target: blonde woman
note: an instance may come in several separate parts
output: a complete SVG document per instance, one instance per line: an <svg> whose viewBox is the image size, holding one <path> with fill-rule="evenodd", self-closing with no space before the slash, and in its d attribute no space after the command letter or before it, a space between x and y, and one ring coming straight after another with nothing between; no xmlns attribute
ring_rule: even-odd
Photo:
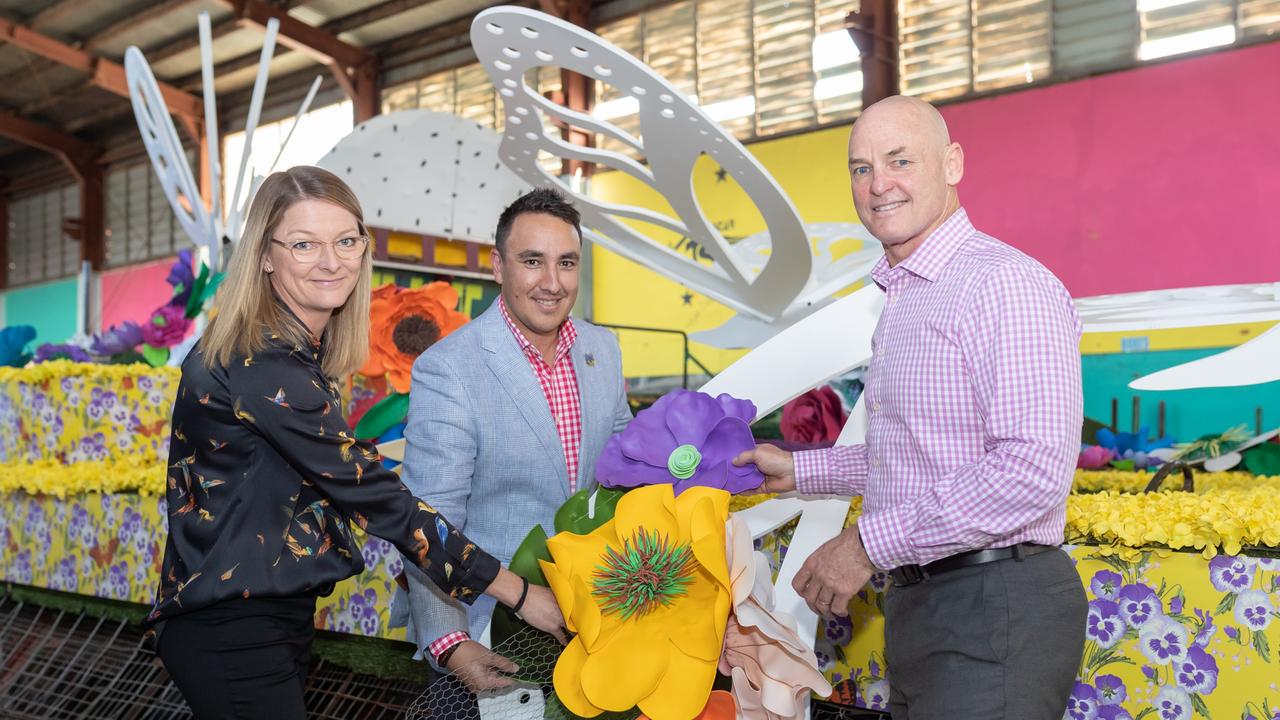
<svg viewBox="0 0 1280 720"><path fill-rule="evenodd" d="M393 543L440 587L466 604L485 593L520 612L526 621L563 639L561 613L547 588L531 587L465 538L431 507L417 499L381 464L372 446L356 440L342 415L337 380L361 366L368 348L371 257L359 203L349 188L333 174L315 167L298 167L269 176L253 199L242 237L215 305L217 312L195 350L186 358L173 414L167 497L169 529L158 596L148 619L157 625L159 654L197 718L305 718L303 691L309 661L316 598L364 568L350 522Z"/></svg>

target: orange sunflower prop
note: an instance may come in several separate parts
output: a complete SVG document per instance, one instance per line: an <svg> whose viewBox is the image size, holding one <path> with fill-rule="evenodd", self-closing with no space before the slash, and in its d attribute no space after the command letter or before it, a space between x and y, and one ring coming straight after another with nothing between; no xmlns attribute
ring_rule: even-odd
<svg viewBox="0 0 1280 720"><path fill-rule="evenodd" d="M369 358L360 373L370 377L379 377L385 374L395 391L408 394L411 384L411 368L417 357L430 346L468 321L467 316L457 311L458 295L451 285L441 280L414 289L402 288L389 284L373 290L371 305L371 344Z"/></svg>

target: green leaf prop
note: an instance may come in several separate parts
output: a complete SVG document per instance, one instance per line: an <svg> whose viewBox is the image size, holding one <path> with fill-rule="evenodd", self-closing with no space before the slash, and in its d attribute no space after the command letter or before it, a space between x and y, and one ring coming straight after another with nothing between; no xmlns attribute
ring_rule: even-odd
<svg viewBox="0 0 1280 720"><path fill-rule="evenodd" d="M1280 476L1280 444L1270 443L1265 443L1243 451L1243 464L1248 471L1259 476Z"/></svg>
<svg viewBox="0 0 1280 720"><path fill-rule="evenodd" d="M528 533L515 552L509 564L509 569L514 573L528 580L531 585L548 586L538 561L542 560L551 561L551 557L547 548L547 535L541 525L536 525ZM491 637L493 645L497 646L529 627L505 606L497 605L494 610ZM548 677L545 681L539 677L520 675L521 679L531 682L551 682ZM517 660L522 669L532 670L532 666ZM547 636L554 645L555 641Z"/></svg>
<svg viewBox="0 0 1280 720"><path fill-rule="evenodd" d="M183 314L188 318L194 318L202 310L204 289L207 283L209 270L207 265L201 263L199 274L193 282L192 288ZM179 288L175 288L175 295L180 293Z"/></svg>
<svg viewBox="0 0 1280 720"><path fill-rule="evenodd" d="M577 534L588 534L613 518L618 500L625 494L625 490L596 486L580 490L568 499L557 511L555 517L555 532L569 532ZM592 499L594 493L594 507Z"/></svg>
<svg viewBox="0 0 1280 720"><path fill-rule="evenodd" d="M170 356L170 350L167 348L157 348L146 344L141 345L143 358L153 367L159 367L166 364Z"/></svg>
<svg viewBox="0 0 1280 720"><path fill-rule="evenodd" d="M358 422L355 429L355 437L362 439L376 439L393 426L406 420L409 406L409 395L405 393L392 393L368 409Z"/></svg>

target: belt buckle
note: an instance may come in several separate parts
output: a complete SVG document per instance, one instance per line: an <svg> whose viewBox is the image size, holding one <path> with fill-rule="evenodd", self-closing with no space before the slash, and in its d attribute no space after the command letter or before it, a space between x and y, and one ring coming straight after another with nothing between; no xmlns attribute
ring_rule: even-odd
<svg viewBox="0 0 1280 720"><path fill-rule="evenodd" d="M916 584L928 579L929 575L928 571L919 565L911 564L913 565L906 565L896 568L890 573L890 577L894 586L899 587Z"/></svg>

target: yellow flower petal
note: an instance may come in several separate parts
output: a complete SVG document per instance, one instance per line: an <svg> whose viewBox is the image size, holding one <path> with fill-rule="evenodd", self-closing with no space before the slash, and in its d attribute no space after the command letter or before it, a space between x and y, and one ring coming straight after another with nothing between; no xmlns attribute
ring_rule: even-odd
<svg viewBox="0 0 1280 720"><path fill-rule="evenodd" d="M581 670L581 685L586 696L591 703L606 710L619 712L631 709L642 699L650 695L669 669L668 656L677 652L669 643L643 636L635 625L621 629L615 641L602 646L599 651L590 653Z"/></svg>
<svg viewBox="0 0 1280 720"><path fill-rule="evenodd" d="M580 632L575 621L574 611L575 605L575 597L570 580L561 574L560 567L552 563L540 559L539 563L549 587L553 592L566 622L566 626L569 631L576 634Z"/></svg>
<svg viewBox="0 0 1280 720"><path fill-rule="evenodd" d="M638 703L641 711L655 720L692 720L701 712L711 692L716 673L716 663L696 659L688 656L678 650L673 650L670 654L667 671L653 692Z"/></svg>
<svg viewBox="0 0 1280 720"><path fill-rule="evenodd" d="M664 537L674 540L681 536L680 527L676 521L675 509L677 506L671 485L655 485L629 491L618 500L613 522L601 527L613 526L612 531L616 536L615 544L620 548L623 541L631 540L637 531L643 528L649 532L658 532Z"/></svg>
<svg viewBox="0 0 1280 720"><path fill-rule="evenodd" d="M558 659L553 674L553 686L559 699L566 709L581 717L595 717L604 711L590 702L584 694L581 679L582 669L588 655L582 642L575 637L566 647Z"/></svg>

